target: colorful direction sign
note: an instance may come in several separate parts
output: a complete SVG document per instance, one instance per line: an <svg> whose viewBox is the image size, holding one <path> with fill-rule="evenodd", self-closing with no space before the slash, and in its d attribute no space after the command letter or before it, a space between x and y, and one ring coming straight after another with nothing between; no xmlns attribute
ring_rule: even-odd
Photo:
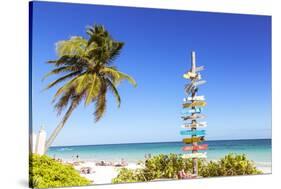
<svg viewBox="0 0 281 189"><path fill-rule="evenodd" d="M184 130L180 131L180 134L183 135L191 135L204 136L205 134L205 130Z"/></svg>
<svg viewBox="0 0 281 189"><path fill-rule="evenodd" d="M196 87L200 85L205 84L207 82L204 80L199 80L201 81L197 81L192 84Z"/></svg>
<svg viewBox="0 0 281 189"><path fill-rule="evenodd" d="M196 123L187 123L182 125L182 128L192 128L201 127L202 128L207 126L207 122L198 122Z"/></svg>
<svg viewBox="0 0 281 189"><path fill-rule="evenodd" d="M196 107L197 106L198 107L202 107L206 106L207 103L204 101L196 101L189 103L185 103L183 104L183 108L187 108Z"/></svg>
<svg viewBox="0 0 281 189"><path fill-rule="evenodd" d="M184 143L189 144L193 143L194 142L203 142L204 140L204 136L200 136L200 137L184 138L183 141Z"/></svg>
<svg viewBox="0 0 281 189"><path fill-rule="evenodd" d="M182 110L183 114L185 114L190 113L188 114L195 113L201 113L203 109L198 107L199 108L189 109L184 109Z"/></svg>
<svg viewBox="0 0 281 189"><path fill-rule="evenodd" d="M194 80L192 79L199 80L201 79L201 74L199 73L195 73L188 71L190 72L188 72L184 74L183 75L183 76L185 79L189 79Z"/></svg>
<svg viewBox="0 0 281 189"><path fill-rule="evenodd" d="M181 157L184 158L207 158L207 153L205 152L203 153L197 153L185 154Z"/></svg>
<svg viewBox="0 0 281 189"><path fill-rule="evenodd" d="M203 96L196 96L192 97L188 97L186 101L185 99L184 103L185 102L188 100L191 101L191 100L198 101L204 101L205 99L205 97Z"/></svg>
<svg viewBox="0 0 281 189"><path fill-rule="evenodd" d="M186 85L185 89L187 94L191 93L191 92L195 91L196 88L193 83L190 83Z"/></svg>
<svg viewBox="0 0 281 189"><path fill-rule="evenodd" d="M204 70L204 66L200 66L195 68L195 72L203 71Z"/></svg>
<svg viewBox="0 0 281 189"><path fill-rule="evenodd" d="M194 115L182 116L183 121L184 120L193 120L203 118L207 117L206 116L202 114L192 114Z"/></svg>
<svg viewBox="0 0 281 189"><path fill-rule="evenodd" d="M186 79L196 78L197 74L196 73L188 72L186 73L182 76Z"/></svg>
<svg viewBox="0 0 281 189"><path fill-rule="evenodd" d="M207 150L208 148L208 144L203 144L201 145L195 145L189 146L185 146L181 149L184 151L188 151L199 150Z"/></svg>

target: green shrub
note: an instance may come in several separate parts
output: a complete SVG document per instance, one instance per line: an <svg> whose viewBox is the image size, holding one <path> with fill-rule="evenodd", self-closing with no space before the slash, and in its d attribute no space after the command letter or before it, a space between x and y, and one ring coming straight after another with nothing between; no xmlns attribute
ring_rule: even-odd
<svg viewBox="0 0 281 189"><path fill-rule="evenodd" d="M159 154L161 155L154 156L151 158L145 161L144 175L148 179L146 180L150 180L162 178L176 178L177 173L181 170L183 169L186 171L190 171L192 168L192 161L190 160L184 159L180 156L176 154L171 154L167 155Z"/></svg>
<svg viewBox="0 0 281 189"><path fill-rule="evenodd" d="M217 162L211 161L200 169L200 175L204 177L225 176L246 175L261 174L262 172L258 170L257 170L252 161L248 160L244 154L242 155L228 154Z"/></svg>
<svg viewBox="0 0 281 189"><path fill-rule="evenodd" d="M92 184L89 180L85 178L80 176L78 172L70 165L66 165L59 162L45 155L44 156L32 155L29 160L29 183L30 187L35 188L42 188L57 187L76 186L80 186Z"/></svg>
<svg viewBox="0 0 281 189"><path fill-rule="evenodd" d="M130 170L132 169L122 168L119 172L117 177L112 180L112 183L126 183L137 182L141 182L146 181L146 179L143 174L143 170L142 169Z"/></svg>
<svg viewBox="0 0 281 189"><path fill-rule="evenodd" d="M114 183L139 182L146 181L150 181L156 179L160 179L167 178L174 179L177 177L177 173L183 169L187 172L191 172L192 170L192 160L187 159L183 159L180 155L174 154L165 155L163 154L159 154L161 155L157 155L150 158L145 161L145 165L143 169L132 170L124 168L119 171L118 176L111 181ZM199 161L199 166L201 165L203 161Z"/></svg>
<svg viewBox="0 0 281 189"><path fill-rule="evenodd" d="M182 170L192 173L192 159L184 159L180 156L182 155L172 154L167 155L161 154L152 157L145 161L145 167L142 169L132 170L124 168L120 170L116 178L113 179L113 183L139 182L146 181L163 178L177 178L177 173ZM222 176L247 175L257 174L261 174L261 171L257 170L253 163L247 159L245 155L239 155L229 154L224 157L216 162L212 161L208 162L200 159L198 160L199 176L207 177Z"/></svg>

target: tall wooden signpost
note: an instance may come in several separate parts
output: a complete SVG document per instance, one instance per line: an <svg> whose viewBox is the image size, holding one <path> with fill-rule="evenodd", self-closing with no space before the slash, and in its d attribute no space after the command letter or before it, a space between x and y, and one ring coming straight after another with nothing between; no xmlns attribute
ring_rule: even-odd
<svg viewBox="0 0 281 189"><path fill-rule="evenodd" d="M184 125L182 127L185 129L180 132L181 135L189 135L190 137L183 139L183 143L188 144L182 148L183 152L188 152L182 156L185 158L192 158L193 166L193 174L196 178L198 175L198 158L206 158L206 152L202 153L198 151L203 150L207 150L208 146L205 144L201 145L199 144L205 140L205 130L201 130L200 128L208 126L206 122L200 122L199 119L205 118L205 115L201 114L203 109L206 105L205 98L204 96L198 96L198 87L207 81L202 80L200 72L204 70L204 66L196 67L196 55L194 51L191 54L191 69L182 76L190 81L185 87L185 91L187 96L184 100L183 107L183 115L182 117L184 121Z"/></svg>

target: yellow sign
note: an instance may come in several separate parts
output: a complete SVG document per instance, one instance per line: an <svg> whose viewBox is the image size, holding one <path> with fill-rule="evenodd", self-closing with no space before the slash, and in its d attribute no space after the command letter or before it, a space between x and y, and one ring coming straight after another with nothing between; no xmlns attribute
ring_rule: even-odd
<svg viewBox="0 0 281 189"><path fill-rule="evenodd" d="M183 139L183 142L187 144L190 144L194 142L203 142L204 140L204 136L200 136L202 137L198 137L186 138Z"/></svg>
<svg viewBox="0 0 281 189"><path fill-rule="evenodd" d="M196 107L197 106L202 107L206 106L207 103L204 101L194 101L196 102L189 103L185 103L183 104L183 108L187 108Z"/></svg>

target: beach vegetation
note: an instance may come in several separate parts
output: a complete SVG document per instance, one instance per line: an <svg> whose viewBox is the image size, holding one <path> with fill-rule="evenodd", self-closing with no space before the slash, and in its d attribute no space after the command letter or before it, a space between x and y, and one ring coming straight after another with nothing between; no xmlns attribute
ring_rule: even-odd
<svg viewBox="0 0 281 189"><path fill-rule="evenodd" d="M181 155L175 154L163 155L165 154L158 154L160 155L153 156L145 161L144 168L135 170L124 168L120 171L116 178L111 181L114 183L139 182L155 180L160 179L177 179L178 172L183 170L187 173L192 173L192 159L184 159ZM201 159L198 160L199 176L206 177L224 176L247 175L261 174L262 172L256 168L253 162L247 159L247 157L243 154L229 154L217 161L209 161Z"/></svg>
<svg viewBox="0 0 281 189"><path fill-rule="evenodd" d="M124 79L136 87L136 81L130 76L118 70L116 66L114 66L114 62L120 54L125 43L114 40L104 26L100 25L95 25L88 28L87 31L88 39L80 36L74 36L67 40L59 41L56 45L56 49L58 58L47 62L55 68L45 75L44 78L55 75L59 77L49 84L45 89L49 89L61 84L53 98L54 107L59 115L62 111L66 110L64 115L61 121L50 136L46 143L46 151L63 127L75 108L84 100L85 107L94 102L95 108L93 114L96 122L102 118L106 109L106 97L108 92L111 92L116 99L118 108L121 103L121 98L119 93L117 87Z"/></svg>
<svg viewBox="0 0 281 189"><path fill-rule="evenodd" d="M121 168L119 171L118 176L112 180L112 183L124 183L141 182L148 181L146 177L145 177L142 169L136 169L134 170L126 168Z"/></svg>
<svg viewBox="0 0 281 189"><path fill-rule="evenodd" d="M72 165L67 165L57 161L45 155L41 156L37 155L31 155L29 161L29 186L32 188L45 188L58 187L79 186L83 186L91 184L91 182L87 179L83 177L81 177L78 171L74 169Z"/></svg>
<svg viewBox="0 0 281 189"><path fill-rule="evenodd" d="M247 155L242 154L242 155L229 154L217 161L211 161L201 167L199 174L204 177L226 176L246 175L261 174L263 173L255 167L252 161L248 160L246 156Z"/></svg>

